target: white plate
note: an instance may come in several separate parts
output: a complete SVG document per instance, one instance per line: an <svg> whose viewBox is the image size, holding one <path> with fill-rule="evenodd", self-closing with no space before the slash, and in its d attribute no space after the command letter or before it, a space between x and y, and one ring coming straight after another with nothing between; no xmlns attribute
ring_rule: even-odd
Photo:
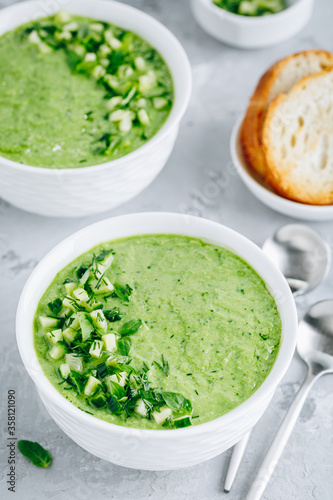
<svg viewBox="0 0 333 500"><path fill-rule="evenodd" d="M333 205L324 206L310 205L289 200L279 195L267 184L258 177L250 168L247 164L242 152L240 142L240 130L244 115L242 115L235 124L231 135L230 146L230 150L233 163L243 181L248 188L260 201L274 210L290 217L300 219L311 221L316 221L333 220Z"/></svg>

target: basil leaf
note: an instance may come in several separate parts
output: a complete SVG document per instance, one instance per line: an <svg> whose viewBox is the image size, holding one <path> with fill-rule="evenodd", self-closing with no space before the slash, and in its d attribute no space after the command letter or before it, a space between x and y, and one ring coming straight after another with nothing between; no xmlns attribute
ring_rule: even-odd
<svg viewBox="0 0 333 500"><path fill-rule="evenodd" d="M116 282L115 284L114 282L114 291L117 296L121 299L127 302L129 302L130 296L132 292L132 288L127 284L124 286Z"/></svg>
<svg viewBox="0 0 333 500"><path fill-rule="evenodd" d="M178 419L173 422L175 428L182 428L187 427L192 425L191 420L189 417L183 417L185 418Z"/></svg>
<svg viewBox="0 0 333 500"><path fill-rule="evenodd" d="M82 340L85 341L89 338L91 334L94 330L94 328L91 321L86 313L81 311L77 313L82 333Z"/></svg>
<svg viewBox="0 0 333 500"><path fill-rule="evenodd" d="M104 315L108 321L113 322L121 320L123 313L121 313L116 307L112 309L104 311Z"/></svg>
<svg viewBox="0 0 333 500"><path fill-rule="evenodd" d="M57 298L53 301L48 303L48 307L53 314L57 314L62 308L62 300L59 298Z"/></svg>
<svg viewBox="0 0 333 500"><path fill-rule="evenodd" d="M52 460L51 454L40 445L36 442L25 440L18 440L18 447L19 451L35 465L39 467L47 468L50 464Z"/></svg>
<svg viewBox="0 0 333 500"><path fill-rule="evenodd" d="M110 390L111 395L115 397L119 400L126 396L126 392L124 388L118 383L117 382L109 381L108 383L108 387Z"/></svg>
<svg viewBox="0 0 333 500"><path fill-rule="evenodd" d="M133 334L137 332L142 326L142 321L139 319L134 319L124 323L124 324L120 330L120 332L119 332L121 336L128 336Z"/></svg>
<svg viewBox="0 0 333 500"><path fill-rule="evenodd" d="M189 412L192 410L192 405L190 401L180 394L178 393L169 392L166 392L162 393L163 398L168 407L177 412L178 412L183 410Z"/></svg>
<svg viewBox="0 0 333 500"><path fill-rule="evenodd" d="M123 356L128 356L130 352L131 345L131 341L130 338L121 338L116 341L118 352Z"/></svg>

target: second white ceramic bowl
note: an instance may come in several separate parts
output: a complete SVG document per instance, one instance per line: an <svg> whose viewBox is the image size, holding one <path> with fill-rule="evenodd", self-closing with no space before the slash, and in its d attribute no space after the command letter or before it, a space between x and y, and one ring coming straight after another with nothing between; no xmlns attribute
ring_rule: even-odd
<svg viewBox="0 0 333 500"><path fill-rule="evenodd" d="M59 9L59 4L69 12L109 22L137 33L159 51L168 65L174 81L175 99L171 112L166 122L153 138L137 150L119 159L95 166L72 169L51 169L28 166L0 157L0 196L10 203L26 211L48 216L77 217L102 212L120 205L134 197L150 184L164 166L173 148L178 132L180 122L186 110L190 98L192 82L190 64L182 47L175 37L160 23L150 16L125 4L111 1L91 0L67 0L64 3L32 1L20 3L1 10L0 35L28 21L53 14Z"/></svg>
<svg viewBox="0 0 333 500"><path fill-rule="evenodd" d="M192 11L198 23L208 34L221 41L240 48L251 49L264 47L279 43L292 37L306 25L312 14L314 0L287 0L288 8L279 13L265 16L249 17L231 13L215 5L212 0L192 0Z"/></svg>
<svg viewBox="0 0 333 500"><path fill-rule="evenodd" d="M260 248L239 234L217 223L187 215L162 213L143 213L112 218L90 226L74 234L55 247L40 263L33 272L22 293L18 307L16 328L19 351L25 367L36 385L39 394L50 415L63 431L78 444L91 453L103 459L119 465L137 469L154 470L176 469L197 464L220 454L235 444L255 425L267 407L293 356L296 341L297 323L297 314L290 288L280 272ZM182 429L166 430L141 430L122 427L98 419L84 412L65 399L46 378L36 356L33 340L33 321L39 300L58 272L74 259L94 246L104 241L135 235L137 234L178 234L199 238L207 242L230 249L249 263L265 281L268 289L275 299L282 321L282 336L280 349L271 371L263 383L251 397L238 407L223 416L204 424Z"/></svg>
<svg viewBox="0 0 333 500"><path fill-rule="evenodd" d="M310 221L318 221L333 220L333 205L322 206L305 204L287 199L275 192L272 187L266 183L248 166L243 154L240 142L240 128L245 115L241 115L235 123L231 136L230 143L230 151L233 163L243 182L252 193L256 197L263 203L274 210L290 217Z"/></svg>

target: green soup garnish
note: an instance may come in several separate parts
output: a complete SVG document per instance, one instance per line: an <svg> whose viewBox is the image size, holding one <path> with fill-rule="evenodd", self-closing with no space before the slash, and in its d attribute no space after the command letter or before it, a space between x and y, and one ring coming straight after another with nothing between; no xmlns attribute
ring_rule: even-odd
<svg viewBox="0 0 333 500"><path fill-rule="evenodd" d="M279 349L281 330L281 323L275 302L262 280L251 267L231 251L205 243L198 239L172 235L148 235L132 237L105 243L80 256L57 275L39 303L34 322L35 346L39 361L47 377L62 395L79 408L105 421L120 425L146 429L175 428L207 422L226 413L243 402L259 387L270 371Z"/></svg>
<svg viewBox="0 0 333 500"><path fill-rule="evenodd" d="M170 112L174 97L172 77L168 68L161 56L150 44L134 33L107 23L60 12L54 16L30 22L0 36L0 155L17 162L34 166L52 168L74 168L94 165L119 158L137 149L151 139L162 126Z"/></svg>

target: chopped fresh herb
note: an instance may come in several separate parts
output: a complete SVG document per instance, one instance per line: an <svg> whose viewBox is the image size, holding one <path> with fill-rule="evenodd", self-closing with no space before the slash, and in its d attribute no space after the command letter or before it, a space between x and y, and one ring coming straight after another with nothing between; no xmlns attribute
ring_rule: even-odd
<svg viewBox="0 0 333 500"><path fill-rule="evenodd" d="M142 321L139 319L134 319L124 323L124 324L120 330L120 335L124 337L125 336L127 336L135 334L142 326Z"/></svg>
<svg viewBox="0 0 333 500"><path fill-rule="evenodd" d="M163 392L162 395L165 402L173 411L178 412L185 411L189 413L192 409L192 406L190 401L180 394L179 393L167 392Z"/></svg>
<svg viewBox="0 0 333 500"><path fill-rule="evenodd" d="M116 308L114 308L110 310L105 310L104 313L105 318L109 321L112 322L118 321L122 319L123 315L124 314L120 312L118 308L114 307Z"/></svg>
<svg viewBox="0 0 333 500"><path fill-rule="evenodd" d="M128 356L130 352L131 346L131 339L127 337L123 337L125 338L121 338L116 341L118 352L123 356Z"/></svg>
<svg viewBox="0 0 333 500"><path fill-rule="evenodd" d="M78 267L76 270L76 274L78 279L80 280L85 273L88 269L88 268L89 267L81 265L83 266Z"/></svg>
<svg viewBox="0 0 333 500"><path fill-rule="evenodd" d="M59 298L57 298L53 301L48 303L48 307L52 313L56 315L62 308L62 300Z"/></svg>
<svg viewBox="0 0 333 500"><path fill-rule="evenodd" d="M50 464L52 460L51 454L39 444L37 442L33 442L28 440L18 440L18 447L19 451L35 465L39 467L47 468Z"/></svg>
<svg viewBox="0 0 333 500"><path fill-rule="evenodd" d="M170 369L168 361L166 361L163 354L162 355L162 365L155 361L154 360L154 364L160 368L164 373L166 377L168 377Z"/></svg>
<svg viewBox="0 0 333 500"><path fill-rule="evenodd" d="M115 284L114 282L114 289L115 293L118 297L126 302L129 302L130 297L133 290L127 283L125 286L124 286L116 282Z"/></svg>

